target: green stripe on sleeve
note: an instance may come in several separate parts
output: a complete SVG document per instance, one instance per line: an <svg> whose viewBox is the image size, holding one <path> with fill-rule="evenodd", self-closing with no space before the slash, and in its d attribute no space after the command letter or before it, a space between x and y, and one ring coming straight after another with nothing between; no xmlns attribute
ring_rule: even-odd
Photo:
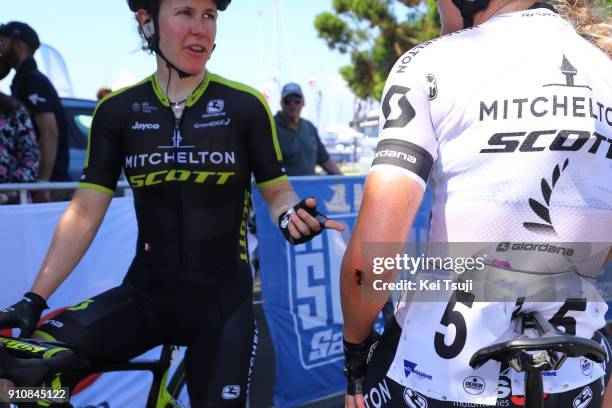
<svg viewBox="0 0 612 408"><path fill-rule="evenodd" d="M91 189L113 196L115 195L115 191L112 190L107 188L106 187L91 183L79 183L79 188Z"/></svg>
<svg viewBox="0 0 612 408"><path fill-rule="evenodd" d="M265 187L277 184L280 182L284 181L288 181L288 177L287 175L284 175L280 176L271 180L266 181L261 183L257 183L258 187Z"/></svg>

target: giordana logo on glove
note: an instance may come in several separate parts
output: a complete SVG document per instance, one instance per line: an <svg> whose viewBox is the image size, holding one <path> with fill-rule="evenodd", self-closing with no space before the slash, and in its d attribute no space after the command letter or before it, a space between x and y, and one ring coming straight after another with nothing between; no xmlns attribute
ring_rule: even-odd
<svg viewBox="0 0 612 408"><path fill-rule="evenodd" d="M327 217L316 210L316 206L312 208L306 205L306 198L288 210L282 213L279 217L279 227L285 238L289 242L294 245L302 244L309 241L313 238L321 233L325 227L325 222L328 220ZM319 222L320 227L320 231L311 231L311 233L307 235L302 235L300 238L296 239L292 237L288 229L290 222L291 215L296 214L299 209L303 209Z"/></svg>

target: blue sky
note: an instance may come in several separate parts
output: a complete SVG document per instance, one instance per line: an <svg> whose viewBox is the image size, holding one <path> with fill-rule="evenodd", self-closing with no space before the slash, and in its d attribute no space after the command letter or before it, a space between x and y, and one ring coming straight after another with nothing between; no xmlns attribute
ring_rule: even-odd
<svg viewBox="0 0 612 408"><path fill-rule="evenodd" d="M322 126L336 122L348 122L352 116L354 98L339 78L338 68L351 62L349 57L328 49L324 41L318 38L314 26L315 16L320 12L332 10L331 0L277 0L279 13L275 12L274 0L234 0L226 12L221 13L218 23L217 48L207 68L217 74L248 84L271 95L270 104L273 111L278 109L278 83L295 81L301 84L306 94L305 116ZM15 20L27 22L37 31L42 41L58 50L66 62L76 97L93 98L101 85L113 85L122 73L131 72L137 81L155 70L155 58L139 50L139 40L135 21L124 0L29 0L3 1L0 22ZM8 91L8 79L0 82L0 90Z"/></svg>

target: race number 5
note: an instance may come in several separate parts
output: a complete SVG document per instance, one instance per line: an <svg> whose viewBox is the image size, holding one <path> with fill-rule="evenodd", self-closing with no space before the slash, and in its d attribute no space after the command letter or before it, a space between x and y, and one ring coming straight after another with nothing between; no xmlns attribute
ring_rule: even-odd
<svg viewBox="0 0 612 408"><path fill-rule="evenodd" d="M587 305L587 299L583 298L568 298L564 304L549 321L554 327L563 327L566 333L572 335L576 335L576 325L577 323L575 318L570 316L565 315L570 311L586 311Z"/></svg>
<svg viewBox="0 0 612 408"><path fill-rule="evenodd" d="M435 332L434 344L437 354L444 359L452 359L458 356L464 348L467 338L467 325L464 317L461 312L455 309L458 302L471 309L475 298L474 294L461 291L455 291L451 297L443 315L440 323L446 327L453 325L455 328L455 336L453 341L450 345L446 345L445 340L446 335L439 332Z"/></svg>

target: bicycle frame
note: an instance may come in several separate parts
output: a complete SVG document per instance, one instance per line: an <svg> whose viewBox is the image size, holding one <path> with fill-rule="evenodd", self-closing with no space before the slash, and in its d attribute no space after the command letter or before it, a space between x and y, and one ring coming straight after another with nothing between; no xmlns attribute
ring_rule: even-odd
<svg viewBox="0 0 612 408"><path fill-rule="evenodd" d="M179 395L172 396L168 389L168 383L167 381L173 353L175 346L169 345L163 345L159 359L153 360L136 360L123 362L96 364L85 368L73 369L84 377L97 373L130 371L150 371L153 375L153 380L150 387L145 408L182 408L175 398ZM0 342L6 343L6 340L18 340L21 344L25 343L34 344L38 342L25 339L21 339L4 336L0 336ZM61 347L65 349L74 350L68 345L62 344ZM178 393L180 389L180 383L174 391ZM69 367L64 371L71 371ZM41 365L44 365L42 358Z"/></svg>

